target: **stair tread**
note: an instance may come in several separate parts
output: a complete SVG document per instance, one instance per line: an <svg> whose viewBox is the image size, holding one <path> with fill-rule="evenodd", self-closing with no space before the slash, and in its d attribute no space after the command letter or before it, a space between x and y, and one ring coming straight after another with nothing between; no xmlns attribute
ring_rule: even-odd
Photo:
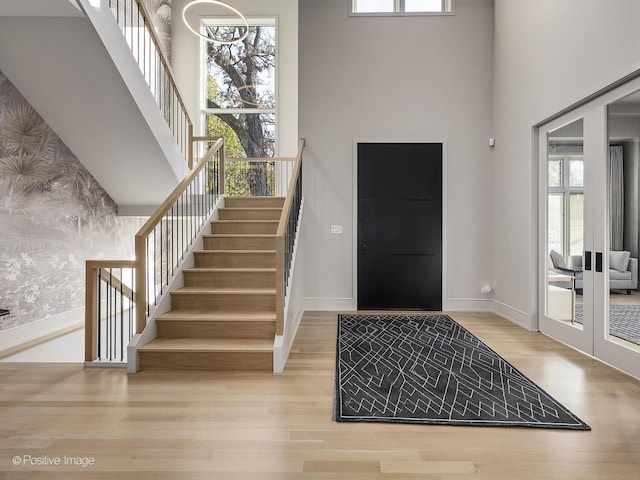
<svg viewBox="0 0 640 480"><path fill-rule="evenodd" d="M226 219L222 220L214 220L211 222L216 223L279 223L279 220L259 219L252 219L248 220L238 219L233 219L229 220Z"/></svg>
<svg viewBox="0 0 640 480"><path fill-rule="evenodd" d="M227 321L250 322L272 322L276 320L276 315L272 312L235 312L231 311L227 312L214 312L203 310L200 311L196 310L192 311L188 310L177 310L167 312L156 317L156 320L187 321L218 321L223 322Z"/></svg>
<svg viewBox="0 0 640 480"><path fill-rule="evenodd" d="M187 268L183 269L183 272L192 272L215 273L260 273L265 272L269 273L277 271L275 268L252 268L248 267L244 268L227 268L205 267L194 267L192 268Z"/></svg>
<svg viewBox="0 0 640 480"><path fill-rule="evenodd" d="M270 210L273 210L282 211L283 207L224 207L218 209L221 210L243 211L251 210L264 211Z"/></svg>
<svg viewBox="0 0 640 480"><path fill-rule="evenodd" d="M227 199L225 200L250 200L254 201L267 200L285 200L285 197L281 196L230 196L225 198Z"/></svg>
<svg viewBox="0 0 640 480"><path fill-rule="evenodd" d="M275 295L277 289L273 288L255 288L221 287L183 287L171 292L173 294L236 294L240 295L251 294L265 294L267 295L271 294Z"/></svg>
<svg viewBox="0 0 640 480"><path fill-rule="evenodd" d="M205 238L234 238L238 237L243 238L272 238L276 237L276 234L257 234L235 233L229 234L206 234L202 236Z"/></svg>
<svg viewBox="0 0 640 480"><path fill-rule="evenodd" d="M194 253L218 253L241 254L245 254L243 253L252 254L275 253L277 250L224 250L216 249L214 250L194 250Z"/></svg>
<svg viewBox="0 0 640 480"><path fill-rule="evenodd" d="M156 338L147 344L139 348L139 352L159 352L163 351L190 352L273 352L273 339L225 339L191 338Z"/></svg>

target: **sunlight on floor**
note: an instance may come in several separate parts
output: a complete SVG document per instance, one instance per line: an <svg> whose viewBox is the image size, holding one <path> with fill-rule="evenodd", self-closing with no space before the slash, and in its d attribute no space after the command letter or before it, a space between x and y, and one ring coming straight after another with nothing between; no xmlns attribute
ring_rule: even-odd
<svg viewBox="0 0 640 480"><path fill-rule="evenodd" d="M82 328L75 331L7 357L0 360L0 362L45 362L50 363L73 362L84 362L84 338L85 330Z"/></svg>

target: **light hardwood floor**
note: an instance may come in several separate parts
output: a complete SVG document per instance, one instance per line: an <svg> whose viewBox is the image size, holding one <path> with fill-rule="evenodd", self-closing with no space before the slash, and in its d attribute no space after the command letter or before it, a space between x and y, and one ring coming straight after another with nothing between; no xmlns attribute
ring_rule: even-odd
<svg viewBox="0 0 640 480"><path fill-rule="evenodd" d="M528 332L492 314L450 314L591 426L591 432L517 428L450 427L385 424L336 423L331 420L334 380L336 314L306 312L285 371L283 375L192 371L184 372L148 371L132 375L114 369L86 369L74 364L0 364L0 478L5 479L245 479L395 479L401 480L640 479L640 382L540 334ZM96 464L88 467L11 465L14 455L23 460L25 455L42 458L91 457Z"/></svg>

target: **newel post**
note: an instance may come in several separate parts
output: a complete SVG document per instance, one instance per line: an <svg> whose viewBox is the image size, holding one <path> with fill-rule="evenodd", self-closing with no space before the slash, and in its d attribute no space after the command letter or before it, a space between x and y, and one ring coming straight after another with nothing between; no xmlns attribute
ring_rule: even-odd
<svg viewBox="0 0 640 480"><path fill-rule="evenodd" d="M135 292L134 294L136 310L136 333L140 335L146 326L147 304L147 293L146 289L147 285L146 279L147 275L147 259L146 236L136 235L135 240Z"/></svg>
<svg viewBox="0 0 640 480"><path fill-rule="evenodd" d="M279 234L276 238L276 335L283 335L284 327L284 299L285 295L284 264L285 259L284 252L284 236Z"/></svg>
<svg viewBox="0 0 640 480"><path fill-rule="evenodd" d="M98 269L94 267L91 261L86 261L85 280L85 362L91 362L97 359L97 340L98 318L97 313L98 293L97 289L101 287L98 284L97 273Z"/></svg>

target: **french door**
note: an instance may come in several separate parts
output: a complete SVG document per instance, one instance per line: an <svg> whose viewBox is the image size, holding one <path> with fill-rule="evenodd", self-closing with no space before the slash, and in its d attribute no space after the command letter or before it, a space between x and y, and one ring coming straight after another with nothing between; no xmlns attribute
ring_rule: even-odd
<svg viewBox="0 0 640 480"><path fill-rule="evenodd" d="M609 92L539 128L539 235L538 306L540 331L640 378L640 293L637 280L640 245L640 92L640 78Z"/></svg>

